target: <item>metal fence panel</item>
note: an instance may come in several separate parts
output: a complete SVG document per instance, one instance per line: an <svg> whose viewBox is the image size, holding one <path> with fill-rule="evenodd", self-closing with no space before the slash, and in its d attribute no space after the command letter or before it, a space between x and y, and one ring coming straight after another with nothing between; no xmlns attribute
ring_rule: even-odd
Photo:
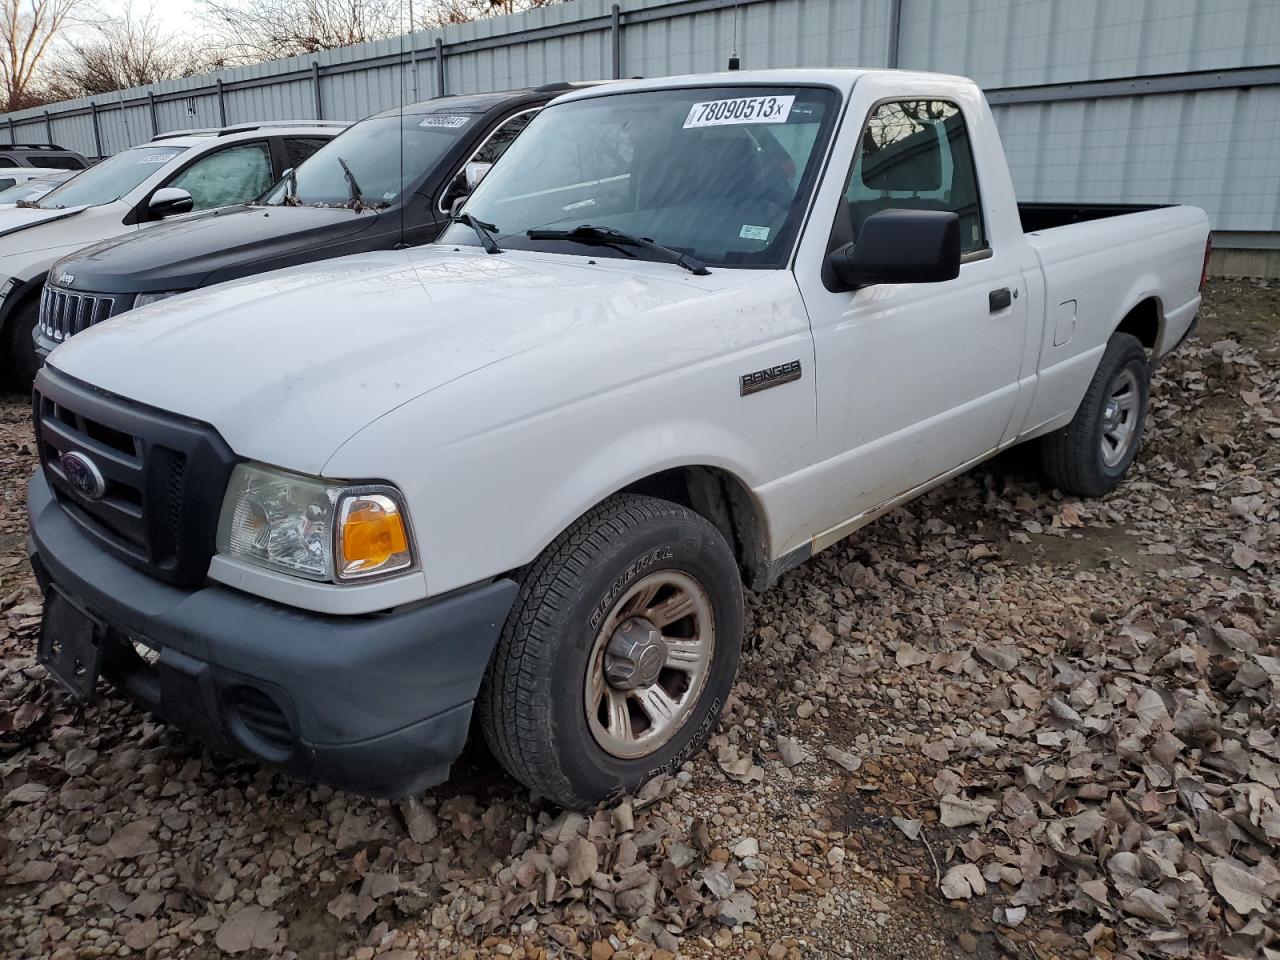
<svg viewBox="0 0 1280 960"><path fill-rule="evenodd" d="M1026 199L1180 201L1205 206L1216 230L1280 232L1280 180L1274 173L1280 146L1280 6L1276 0L617 0L576 0L520 14L179 80L68 103L41 108L0 117L0 138L21 142L50 139L89 154L112 152L151 136L152 122L162 131L257 119L353 119L442 93L466 93L610 76L657 76L722 70L735 46L744 67L852 67L897 65L973 76L991 94L1017 186Z"/></svg>
<svg viewBox="0 0 1280 960"><path fill-rule="evenodd" d="M1280 4L1272 0L903 0L900 66L968 75L987 88L1217 69L1280 63Z"/></svg>

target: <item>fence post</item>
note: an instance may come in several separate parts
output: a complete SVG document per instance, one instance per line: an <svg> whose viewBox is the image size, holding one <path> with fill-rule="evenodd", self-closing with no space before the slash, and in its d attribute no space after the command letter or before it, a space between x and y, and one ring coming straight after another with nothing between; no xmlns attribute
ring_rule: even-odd
<svg viewBox="0 0 1280 960"><path fill-rule="evenodd" d="M621 34L622 26L620 5L616 3L612 5L610 30L611 36L612 73L612 79L621 79Z"/></svg>
<svg viewBox="0 0 1280 960"><path fill-rule="evenodd" d="M46 142L52 144L54 143L51 117L50 111L46 110L43 113L45 122L46 138Z"/></svg>
<svg viewBox="0 0 1280 960"><path fill-rule="evenodd" d="M445 90L444 42L442 37L437 37L435 41L436 72L437 76L437 85L436 96L445 96Z"/></svg>
<svg viewBox="0 0 1280 960"><path fill-rule="evenodd" d="M149 90L147 96L152 134L152 138L159 134L158 125L158 120L154 92Z"/></svg>
<svg viewBox="0 0 1280 960"><path fill-rule="evenodd" d="M318 61L313 61L311 66L312 68L312 76L314 100L315 119L319 120L324 118L321 85L320 66Z"/></svg>
<svg viewBox="0 0 1280 960"><path fill-rule="evenodd" d="M902 0L891 0L890 9L887 61L888 68L896 69L899 65L899 51L901 30L902 8Z"/></svg>
<svg viewBox="0 0 1280 960"><path fill-rule="evenodd" d="M220 122L220 126L227 127L227 118L224 94L224 85L223 81L220 77L216 82L216 91Z"/></svg>
<svg viewBox="0 0 1280 960"><path fill-rule="evenodd" d="M90 106L96 153L97 158L104 156L98 112L98 107L95 101L91 101Z"/></svg>
<svg viewBox="0 0 1280 960"><path fill-rule="evenodd" d="M17 143L14 122L12 118L9 118L7 122L10 141L10 144L13 145Z"/></svg>

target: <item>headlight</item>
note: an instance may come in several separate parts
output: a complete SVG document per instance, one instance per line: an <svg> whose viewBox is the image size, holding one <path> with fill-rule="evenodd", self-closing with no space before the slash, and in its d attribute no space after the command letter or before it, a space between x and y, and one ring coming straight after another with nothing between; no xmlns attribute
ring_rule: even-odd
<svg viewBox="0 0 1280 960"><path fill-rule="evenodd" d="M217 534L217 547L220 553L313 580L348 581L409 569L413 564L413 553L407 517L398 491L386 486L351 486L244 463L234 469L223 503Z"/></svg>
<svg viewBox="0 0 1280 960"><path fill-rule="evenodd" d="M134 308L139 308L144 306L188 291L178 290L171 291L147 292L138 294L134 303Z"/></svg>

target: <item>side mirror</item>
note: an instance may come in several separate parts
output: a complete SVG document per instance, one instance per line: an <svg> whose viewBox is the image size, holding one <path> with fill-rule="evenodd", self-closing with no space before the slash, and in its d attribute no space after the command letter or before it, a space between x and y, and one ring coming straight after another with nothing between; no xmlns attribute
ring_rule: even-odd
<svg viewBox="0 0 1280 960"><path fill-rule="evenodd" d="M165 187L156 190L152 195L148 205L148 210L152 216L161 218L181 213L190 212L193 208L194 202L190 193L183 189L171 187Z"/></svg>
<svg viewBox="0 0 1280 960"><path fill-rule="evenodd" d="M476 161L471 161L466 164L464 168L467 189L468 193L474 191L487 174L494 164Z"/></svg>
<svg viewBox="0 0 1280 960"><path fill-rule="evenodd" d="M857 242L844 245L831 252L827 261L831 274L846 290L877 283L925 283L946 281L958 277L961 257L959 217L953 212L901 209L886 209L871 215L863 223Z"/></svg>

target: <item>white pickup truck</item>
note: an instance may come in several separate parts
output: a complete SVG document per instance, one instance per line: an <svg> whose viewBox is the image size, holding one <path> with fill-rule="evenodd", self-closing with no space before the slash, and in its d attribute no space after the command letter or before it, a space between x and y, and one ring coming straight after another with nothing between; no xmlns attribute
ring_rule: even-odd
<svg viewBox="0 0 1280 960"><path fill-rule="evenodd" d="M682 764L706 740L732 687L743 635L743 597L898 504L1020 441L1038 441L1049 482L1073 494L1104 495L1124 476L1140 446L1151 367L1192 329L1209 234L1204 212L1190 207L1018 206L990 111L976 85L961 78L896 71L785 70L635 81L568 94L530 123L436 245L315 263L172 298L100 325L55 350L37 379L34 406L43 469L30 482L31 558L48 597L39 657L70 690L92 697L98 676L208 742L356 792L401 796L445 779L475 717L499 760L529 788L566 806L588 806Z"/></svg>

